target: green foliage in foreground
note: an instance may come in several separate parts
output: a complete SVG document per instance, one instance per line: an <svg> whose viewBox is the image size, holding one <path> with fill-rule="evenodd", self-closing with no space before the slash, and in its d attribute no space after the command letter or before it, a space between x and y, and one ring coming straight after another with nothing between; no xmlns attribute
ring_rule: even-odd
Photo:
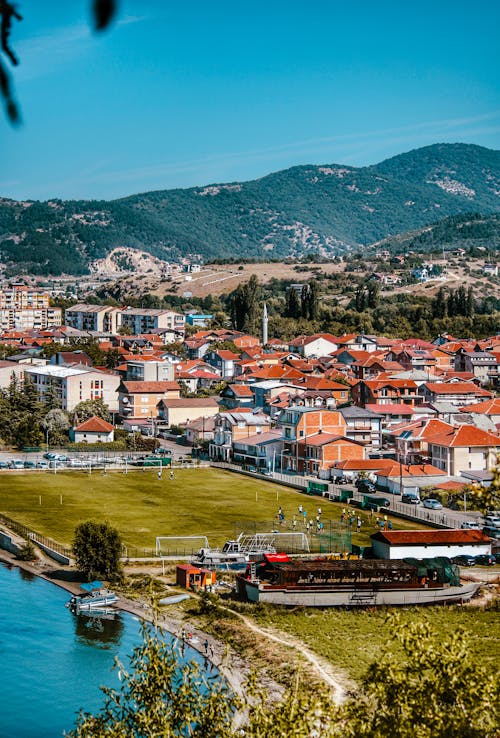
<svg viewBox="0 0 500 738"><path fill-rule="evenodd" d="M118 531L107 523L99 523L90 521L79 524L75 531L73 550L77 567L90 581L98 576L104 576L108 579L117 579L121 574L120 558L122 554L122 544Z"/></svg>
<svg viewBox="0 0 500 738"><path fill-rule="evenodd" d="M363 694L351 695L342 706L333 705L326 691L312 692L298 685L287 691L278 703L269 704L264 690L257 688L255 676L247 686L246 697L240 700L223 683L205 678L194 663L179 669L175 655L161 637L161 632L145 625L143 643L134 650L128 672L118 663L122 683L119 690L103 689L106 696L105 705L96 716L80 713L77 728L69 734L70 738L142 738L146 736L209 738L277 738L320 737L330 738L493 738L498 721L499 681L497 674L489 675L471 655L464 634L459 632L441 641L426 623L410 623L402 629L397 616L391 616L396 639L405 652L405 662L401 664L392 659L390 644L380 660L371 666L363 682Z"/></svg>

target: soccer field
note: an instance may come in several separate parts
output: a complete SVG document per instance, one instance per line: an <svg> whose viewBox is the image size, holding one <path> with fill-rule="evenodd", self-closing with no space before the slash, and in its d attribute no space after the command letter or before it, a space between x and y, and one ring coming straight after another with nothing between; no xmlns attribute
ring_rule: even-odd
<svg viewBox="0 0 500 738"><path fill-rule="evenodd" d="M211 545L219 544L241 532L240 522L254 521L268 525L260 529L270 531L276 524L276 515L281 505L289 530L300 503L314 519L318 505L322 507L322 518L327 529L327 520L339 521L341 506L318 497L311 497L287 487L213 468L176 469L174 480L165 471L159 480L156 470L97 473L90 475L84 472L48 473L11 473L0 476L0 511L11 518L63 544L71 545L75 526L86 520L107 521L118 529L125 544L130 547L154 549L156 536L179 536L206 535ZM363 527L359 535L353 532L352 542L368 546L370 536L376 529L373 522L362 512ZM416 527L410 523L393 518L394 529ZM298 523L297 531L304 530Z"/></svg>

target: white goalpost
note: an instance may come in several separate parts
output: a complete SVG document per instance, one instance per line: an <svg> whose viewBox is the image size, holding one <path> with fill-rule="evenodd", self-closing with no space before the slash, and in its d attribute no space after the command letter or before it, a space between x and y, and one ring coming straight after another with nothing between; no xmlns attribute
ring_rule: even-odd
<svg viewBox="0 0 500 738"><path fill-rule="evenodd" d="M182 551L186 556L186 552L190 555L192 551L196 551L201 547L209 548L207 536L156 536L156 557L164 557L170 555L175 555Z"/></svg>

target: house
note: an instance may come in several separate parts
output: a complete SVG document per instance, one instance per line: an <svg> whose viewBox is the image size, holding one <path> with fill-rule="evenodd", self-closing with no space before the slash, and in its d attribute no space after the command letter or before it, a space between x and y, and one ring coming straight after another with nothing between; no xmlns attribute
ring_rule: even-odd
<svg viewBox="0 0 500 738"><path fill-rule="evenodd" d="M216 572L206 569L202 569L191 564L182 564L176 566L176 585L188 590L199 591L216 584Z"/></svg>
<svg viewBox="0 0 500 738"><path fill-rule="evenodd" d="M345 434L347 438L366 446L368 445L375 449L382 445L382 419L381 415L366 408L362 408L353 405L345 407L338 408L344 419L346 426Z"/></svg>
<svg viewBox="0 0 500 738"><path fill-rule="evenodd" d="M496 354L490 351L468 351L462 348L455 354L454 365L455 370L459 372L471 372L476 380L477 378L482 386L498 381L498 359Z"/></svg>
<svg viewBox="0 0 500 738"><path fill-rule="evenodd" d="M118 403L120 416L125 419L139 419L156 418L158 413L157 406L161 399L176 399L180 398L180 385L175 381L122 381L118 388Z"/></svg>
<svg viewBox="0 0 500 738"><path fill-rule="evenodd" d="M192 446L197 446L206 441L210 441L214 438L215 422L215 416L207 417L203 416L187 422L185 426L185 437L188 444Z"/></svg>
<svg viewBox="0 0 500 738"><path fill-rule="evenodd" d="M76 426L72 427L70 431L70 439L75 443L95 443L112 442L114 439L114 426L96 415L92 417Z"/></svg>
<svg viewBox="0 0 500 738"><path fill-rule="evenodd" d="M460 408L460 412L475 415L475 414L488 417L495 425L500 426L500 399L491 399L486 401L465 406ZM2 362L0 362L1 367Z"/></svg>
<svg viewBox="0 0 500 738"><path fill-rule="evenodd" d="M489 470L495 466L500 449L500 436L471 425L462 425L458 427L450 426L427 440L431 463L444 471L449 475L458 475L462 472L473 470Z"/></svg>
<svg viewBox="0 0 500 738"><path fill-rule="evenodd" d="M229 350L220 349L218 350L209 350L204 356L204 360L218 371L221 375L223 379L230 379L234 376L235 370L235 362L239 360L239 355Z"/></svg>
<svg viewBox="0 0 500 738"><path fill-rule="evenodd" d="M281 468L300 473L312 467L309 460L324 461L328 455L334 456L334 461L339 461L346 457L351 458L363 457L364 453L361 444L355 443L345 438L346 428L345 420L338 410L326 410L293 405L283 410L278 417L278 422L282 429L283 445ZM325 454L321 449L324 438L335 446L333 451ZM308 451L308 442L313 436L313 440Z"/></svg>
<svg viewBox="0 0 500 738"><path fill-rule="evenodd" d="M210 323L213 318L213 314L206 314L190 313L186 315L186 323L191 326L204 328Z"/></svg>
<svg viewBox="0 0 500 738"><path fill-rule="evenodd" d="M50 364L59 366L63 365L67 366L81 364L79 365L93 366L93 362L86 352L82 351L64 351L62 352L58 352L50 358Z"/></svg>
<svg viewBox="0 0 500 738"><path fill-rule="evenodd" d="M230 461L233 453L233 443L237 442L256 435L267 432L271 429L271 422L270 418L262 413L255 411L239 411L219 413L216 417L215 422L214 438L209 448L209 452L210 458L216 461Z"/></svg>
<svg viewBox="0 0 500 738"><path fill-rule="evenodd" d="M364 459L364 451L363 444L352 440L343 435L324 433L320 430L316 434L308 435L299 446L299 453L303 453L303 458L298 459L298 469L306 474L315 475L325 478L329 478L331 469L338 461L349 459Z"/></svg>
<svg viewBox="0 0 500 738"><path fill-rule="evenodd" d="M363 407L376 404L381 405L406 404L412 406L422 403L424 399L418 393L418 385L413 379L374 379L372 380L360 380L353 386L352 391L353 400L356 405Z"/></svg>
<svg viewBox="0 0 500 738"><path fill-rule="evenodd" d="M302 356L325 356L338 349L337 339L333 335L326 333L321 333L310 336L302 335L291 341L288 345L289 351L296 353Z"/></svg>
<svg viewBox="0 0 500 738"><path fill-rule="evenodd" d="M371 545L376 558L391 560L409 558L429 558L441 556L450 558L460 555L478 555L491 553L491 540L480 530L447 530L380 531L371 536Z"/></svg>
<svg viewBox="0 0 500 738"><path fill-rule="evenodd" d="M283 443L281 430L269 430L269 431L244 438L233 442L233 458L235 462L248 466L253 466L262 471L273 470L277 467Z"/></svg>
<svg viewBox="0 0 500 738"><path fill-rule="evenodd" d="M418 388L418 393L424 398L425 402L433 403L443 401L454 404L457 408L465 405L483 401L492 398L492 393L482 388L477 387L473 382L450 381L437 383L429 382L425 383Z"/></svg>
<svg viewBox="0 0 500 738"><path fill-rule="evenodd" d="M216 415L219 411L219 405L216 398L212 397L205 398L162 398L158 403L156 407L156 416L158 419L157 427L162 427L169 428L173 426L182 426L195 419L202 417L208 418Z"/></svg>
<svg viewBox="0 0 500 738"><path fill-rule="evenodd" d="M238 384L234 383L225 387L220 394L223 404L229 409L233 409L237 407L254 407L254 395L250 386L245 384Z"/></svg>
<svg viewBox="0 0 500 738"><path fill-rule="evenodd" d="M339 348L354 349L361 351L365 351L370 353L376 351L378 347L377 342L377 337L366 335L363 333L358 334L345 334L337 339Z"/></svg>
<svg viewBox="0 0 500 738"><path fill-rule="evenodd" d="M447 477L444 471L430 464L423 464L407 465L394 461L377 473L377 485L381 490L386 491L392 494L403 494L407 493L419 496L421 489L428 487L433 487Z"/></svg>
<svg viewBox="0 0 500 738"><path fill-rule="evenodd" d="M486 276L498 276L498 265L494 263L488 263L488 262L484 264L483 269L483 274Z"/></svg>

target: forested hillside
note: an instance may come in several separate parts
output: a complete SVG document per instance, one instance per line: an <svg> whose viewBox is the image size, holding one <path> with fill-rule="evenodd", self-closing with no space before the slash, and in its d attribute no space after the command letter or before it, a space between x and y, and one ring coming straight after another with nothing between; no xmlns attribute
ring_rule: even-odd
<svg viewBox="0 0 500 738"><path fill-rule="evenodd" d="M26 271L43 274L80 273L88 271L89 263L119 246L138 247L167 260L188 254L200 254L204 259L233 257L280 258L298 256L311 251L329 255L425 226L449 216L473 212L487 214L498 212L500 199L500 152L466 144L437 144L394 157L375 166L359 168L337 165L294 167L250 182L215 185L188 189L150 192L112 201L78 201L18 202L0 199L0 259L10 272ZM490 225L498 237L498 220L491 220Z"/></svg>

